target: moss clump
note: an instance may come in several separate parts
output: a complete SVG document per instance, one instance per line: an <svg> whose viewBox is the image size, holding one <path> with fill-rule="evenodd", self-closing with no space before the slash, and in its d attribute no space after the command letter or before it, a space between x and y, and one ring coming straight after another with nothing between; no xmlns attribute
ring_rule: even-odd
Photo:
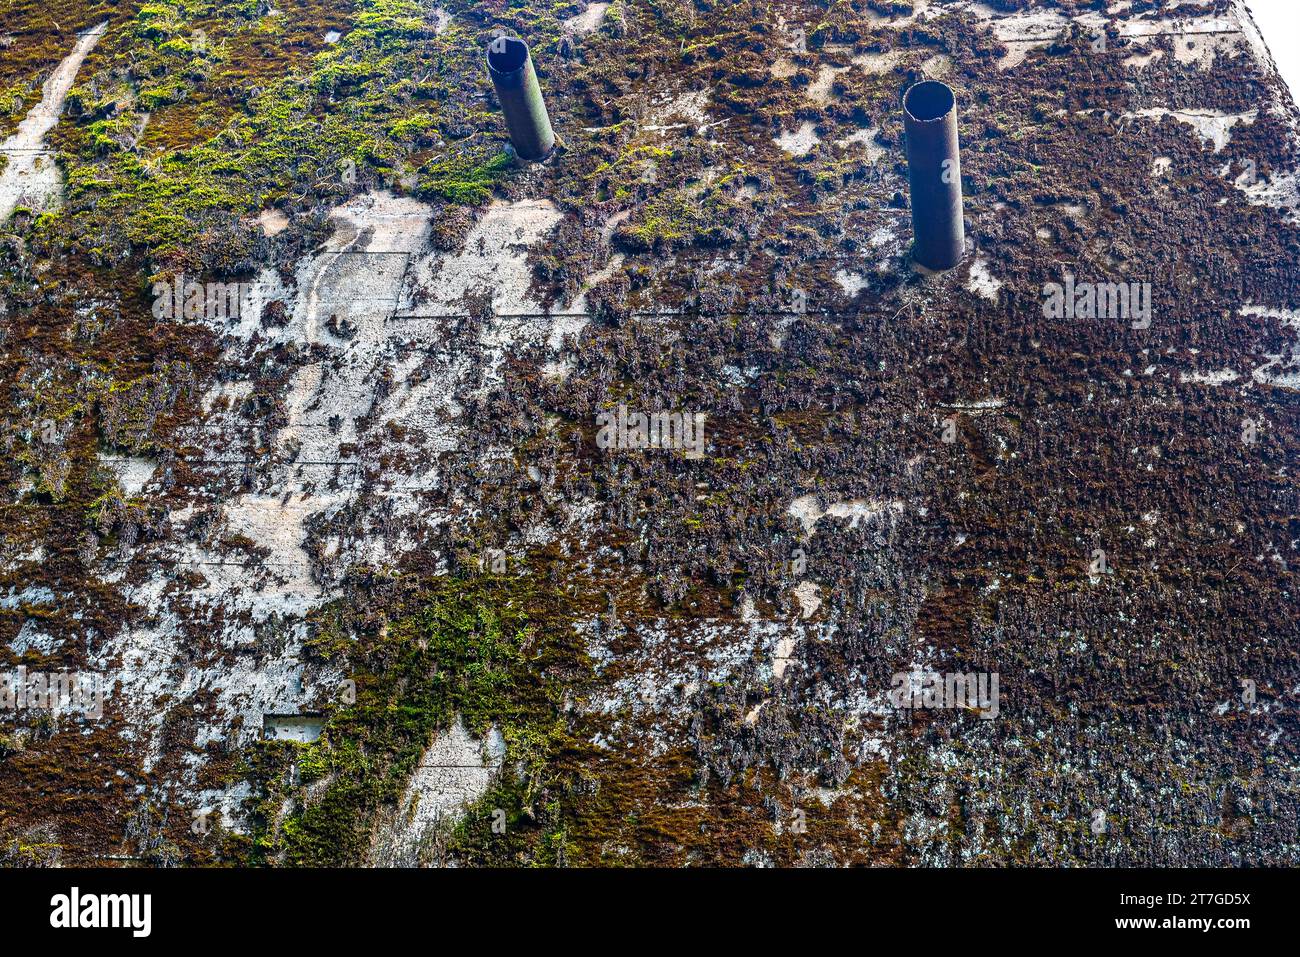
<svg viewBox="0 0 1300 957"><path fill-rule="evenodd" d="M513 578L430 580L397 604L398 617L390 625L366 628L357 612L340 603L318 617L319 631L310 643L310 651L323 659L344 661L356 683L356 703L332 708L319 741L307 745L261 741L246 758L259 797L254 859L296 865L342 865L364 862L375 817L397 802L431 739L459 718L470 732L480 736L493 726L501 730L507 746L506 765L521 772L508 786L519 802L525 800L540 780L549 754L564 737L559 705L563 693L559 683L548 678L544 663L553 650L528 616L532 586ZM281 815L287 799L292 810Z"/></svg>
<svg viewBox="0 0 1300 957"><path fill-rule="evenodd" d="M500 152L483 161L472 156L459 156L430 162L419 170L417 193L423 198L436 197L455 203L467 205L477 205L490 199L493 188L506 174L511 162L510 154Z"/></svg>
<svg viewBox="0 0 1300 957"><path fill-rule="evenodd" d="M618 233L625 245L635 250L669 250L694 244L706 246L724 245L732 239L727 224L732 217L734 204L719 187L714 186L698 191L684 189L667 192L644 203L633 221Z"/></svg>

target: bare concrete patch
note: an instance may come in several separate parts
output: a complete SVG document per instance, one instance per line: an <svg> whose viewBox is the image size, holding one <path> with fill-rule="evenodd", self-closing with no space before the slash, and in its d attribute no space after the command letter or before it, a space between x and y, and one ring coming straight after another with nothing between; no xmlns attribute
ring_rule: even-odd
<svg viewBox="0 0 1300 957"><path fill-rule="evenodd" d="M1300 226L1300 171L1274 172L1267 178L1251 178L1244 173L1234 181L1234 186L1243 192L1250 203L1254 205L1267 206L1284 212L1286 221L1293 226Z"/></svg>
<svg viewBox="0 0 1300 957"><path fill-rule="evenodd" d="M810 121L806 121L794 130L785 132L774 138L776 145L792 156L806 156L820 140L814 124Z"/></svg>
<svg viewBox="0 0 1300 957"><path fill-rule="evenodd" d="M778 639L774 652L772 666L773 677L777 680L781 680L793 659L796 640L794 636L788 635ZM796 590L796 597L800 599L802 606L806 598L809 603L803 617L808 619L820 604L820 600L817 596L818 586L810 582L802 582Z"/></svg>
<svg viewBox="0 0 1300 957"><path fill-rule="evenodd" d="M891 70L905 58L907 52L899 49L883 52L871 52L860 54L852 58L851 62L855 65L861 67L866 73L883 73Z"/></svg>
<svg viewBox="0 0 1300 957"><path fill-rule="evenodd" d="M869 161L875 163L886 155L886 149L877 142L877 137L880 131L876 126L858 130L836 141L837 145L846 146L858 145L863 149Z"/></svg>
<svg viewBox="0 0 1300 957"><path fill-rule="evenodd" d="M848 68L821 65L815 79L808 87L806 93L809 100L815 104L821 106L829 105L838 99L834 91L835 78Z"/></svg>
<svg viewBox="0 0 1300 957"><path fill-rule="evenodd" d="M938 54L923 61L921 65L921 71L927 77L933 79L943 79L952 73L954 66L952 58L946 54Z"/></svg>
<svg viewBox="0 0 1300 957"><path fill-rule="evenodd" d="M289 226L289 220L286 214L276 208L270 208L261 212L257 217L257 221L268 237L276 235Z"/></svg>
<svg viewBox="0 0 1300 957"><path fill-rule="evenodd" d="M483 739L474 739L458 718L450 729L436 737L424 753L399 803L397 815L377 829L372 845L372 863L378 866L419 866L439 828L458 819L466 807L485 794L493 779L500 770L505 756L505 742L498 730L493 727Z"/></svg>
<svg viewBox="0 0 1300 957"><path fill-rule="evenodd" d="M660 133L695 127L701 133L706 132L710 125L710 117L707 111L710 95L708 89L700 89L675 95L670 92L661 93L648 112L648 116L651 121L641 127L642 131Z"/></svg>
<svg viewBox="0 0 1300 957"><path fill-rule="evenodd" d="M564 27L581 36L593 32L599 28L603 22L611 5L609 2L592 2L578 14L564 21Z"/></svg>
<svg viewBox="0 0 1300 957"><path fill-rule="evenodd" d="M245 536L260 546L270 550L274 571L283 582L284 590L309 597L319 597L320 587L313 577L310 557L305 549L306 531L305 523L308 517L332 505L341 504L339 497L322 498L301 493L295 495L242 495L225 506L225 517L232 533Z"/></svg>
<svg viewBox="0 0 1300 957"><path fill-rule="evenodd" d="M563 216L550 200L538 199L513 202L494 201L469 233L461 251L453 255L421 258L412 268L409 288L419 287L424 301L418 308L421 315L457 315L465 312L467 297L478 295L490 297L491 308L499 316L534 314L542 308L531 296L532 272L527 260L528 248L557 226Z"/></svg>
<svg viewBox="0 0 1300 957"><path fill-rule="evenodd" d="M850 528L856 528L861 521L870 521L890 513L901 514L904 508L903 502L896 500L873 499L856 499L843 502L833 502L823 508L816 494L800 496L791 503L787 511L803 525L806 533L811 534L820 520L828 516L847 520Z"/></svg>
<svg viewBox="0 0 1300 957"><path fill-rule="evenodd" d="M819 594L820 586L813 582L805 580L800 582L793 591L800 608L801 618L806 620L814 615L822 602ZM790 652L786 649L784 657L788 657ZM782 656L778 647L778 660ZM793 645L792 639L789 645ZM778 672L777 677L781 677Z"/></svg>
<svg viewBox="0 0 1300 957"><path fill-rule="evenodd" d="M152 477L157 467L156 461L141 457L128 457L118 458L100 455L100 461L111 469L115 474L119 484L125 494L130 497L137 496Z"/></svg>
<svg viewBox="0 0 1300 957"><path fill-rule="evenodd" d="M1008 48L1008 52L997 63L999 70L1008 70L1022 63L1031 50L1048 47L1067 25L1067 17L1058 9L1036 9L1032 8L994 19L992 25L994 36Z"/></svg>
<svg viewBox="0 0 1300 957"><path fill-rule="evenodd" d="M1300 310L1289 310L1248 304L1241 309L1241 315L1280 320L1283 325L1291 329L1297 337L1292 347L1290 355L1278 354L1268 354L1264 357L1269 361L1252 371L1253 380L1264 385L1300 389ZM1289 367L1291 371L1283 372L1275 371L1279 365Z"/></svg>
<svg viewBox="0 0 1300 957"><path fill-rule="evenodd" d="M1234 58L1241 54L1247 42L1242 30L1241 15L1235 12L1226 16L1187 16L1124 20L1117 24L1117 33L1137 46L1149 46L1159 37L1170 37L1175 62L1184 65L1193 65L1199 70L1208 71L1214 67L1217 61ZM1143 66L1159 57L1162 52L1153 50L1137 63ZM1140 55L1136 55L1125 60L1127 66Z"/></svg>
<svg viewBox="0 0 1300 957"><path fill-rule="evenodd" d="M45 137L57 123L65 101L83 62L102 36L108 25L106 21L80 35L73 50L44 83L42 100L28 113L15 132L0 145L0 153L7 155L8 163L0 173L0 223L6 221L17 206L24 205L34 209L48 209L58 204L61 192L61 177L52 152L45 145Z"/></svg>
<svg viewBox="0 0 1300 957"><path fill-rule="evenodd" d="M1253 124L1259 115L1257 109L1239 113L1227 113L1211 109L1195 109L1173 110L1161 107L1144 109L1123 114L1123 119L1145 118L1158 120L1169 115L1181 123L1191 126L1205 143L1212 146L1215 153L1221 152L1230 141L1232 128L1239 124Z"/></svg>
<svg viewBox="0 0 1300 957"><path fill-rule="evenodd" d="M998 293L1003 284L989 272L987 261L982 257L977 257L971 264L967 288L971 291L992 302L996 302L998 298Z"/></svg>
<svg viewBox="0 0 1300 957"><path fill-rule="evenodd" d="M774 78L781 79L787 79L797 73L798 69L792 60L785 57L781 57L774 61L768 70Z"/></svg>
<svg viewBox="0 0 1300 957"><path fill-rule="evenodd" d="M1240 378L1240 374L1231 369L1225 369L1209 372L1200 372L1180 373L1179 380L1183 383L1194 383L1212 385L1222 385L1235 381Z"/></svg>
<svg viewBox="0 0 1300 957"><path fill-rule="evenodd" d="M834 278L846 295L853 297L870 285L869 280L864 276L858 273L840 269L835 274Z"/></svg>

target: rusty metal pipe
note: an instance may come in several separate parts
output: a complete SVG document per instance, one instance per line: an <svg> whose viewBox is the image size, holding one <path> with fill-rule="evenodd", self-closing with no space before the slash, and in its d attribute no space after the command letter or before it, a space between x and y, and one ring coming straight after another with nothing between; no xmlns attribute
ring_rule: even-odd
<svg viewBox="0 0 1300 957"><path fill-rule="evenodd" d="M556 142L527 43L515 37L497 36L489 46L487 53L487 66L503 111L512 144L516 153L521 159L534 162L544 160L551 152Z"/></svg>
<svg viewBox="0 0 1300 957"><path fill-rule="evenodd" d="M957 265L963 257L965 240L956 98L953 89L938 81L924 81L909 88L903 98L906 145L914 236L914 261L931 270L947 270Z"/></svg>

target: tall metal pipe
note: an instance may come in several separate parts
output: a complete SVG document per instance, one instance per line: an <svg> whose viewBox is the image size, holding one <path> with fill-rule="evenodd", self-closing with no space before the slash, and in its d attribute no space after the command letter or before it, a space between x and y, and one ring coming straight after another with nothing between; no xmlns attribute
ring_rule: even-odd
<svg viewBox="0 0 1300 957"><path fill-rule="evenodd" d="M964 225L956 97L951 87L937 81L925 81L908 88L903 101L914 241L914 260L930 270L950 270L962 260L964 249Z"/></svg>
<svg viewBox="0 0 1300 957"><path fill-rule="evenodd" d="M504 114L511 141L517 155L526 161L541 161L550 154L556 142L527 43L515 37L497 36L488 47L487 66Z"/></svg>

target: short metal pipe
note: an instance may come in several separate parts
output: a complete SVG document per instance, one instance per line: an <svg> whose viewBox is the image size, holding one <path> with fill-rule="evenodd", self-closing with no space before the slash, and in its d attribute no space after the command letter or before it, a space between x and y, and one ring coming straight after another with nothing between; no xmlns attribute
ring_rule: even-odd
<svg viewBox="0 0 1300 957"><path fill-rule="evenodd" d="M964 253L964 223L956 98L953 89L941 82L925 81L908 88L903 101L914 242L914 261L931 270L950 270L961 261Z"/></svg>
<svg viewBox="0 0 1300 957"><path fill-rule="evenodd" d="M517 155L526 161L541 161L550 154L556 142L527 43L515 37L497 36L488 47L487 66L503 111L512 144Z"/></svg>

